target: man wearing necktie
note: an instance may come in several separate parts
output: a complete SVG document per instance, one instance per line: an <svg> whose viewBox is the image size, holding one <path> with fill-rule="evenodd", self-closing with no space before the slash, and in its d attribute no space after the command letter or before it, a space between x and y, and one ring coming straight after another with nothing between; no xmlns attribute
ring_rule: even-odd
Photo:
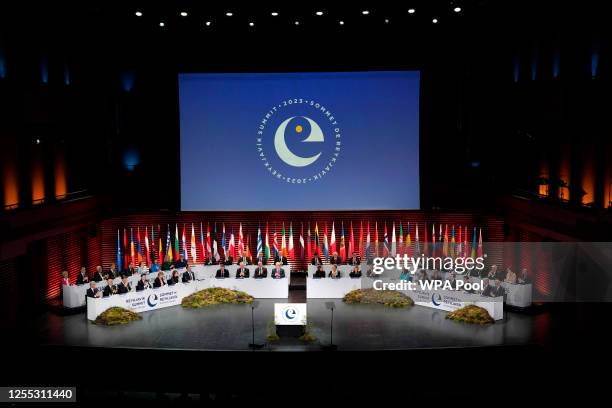
<svg viewBox="0 0 612 408"><path fill-rule="evenodd" d="M90 288L87 289L86 293L87 297L93 297L91 298L101 297L102 293L96 286L96 282L95 281L91 281L90 284Z"/></svg>
<svg viewBox="0 0 612 408"><path fill-rule="evenodd" d="M195 279L195 275L193 271L191 269L191 265L188 264L185 271L182 276L182 282L185 283L196 280Z"/></svg>
<svg viewBox="0 0 612 408"><path fill-rule="evenodd" d="M236 278L239 279L248 278L249 276L249 269L247 268L245 268L245 262L240 262L239 267L239 268L236 272Z"/></svg>
<svg viewBox="0 0 612 408"><path fill-rule="evenodd" d="M276 267L274 270L272 277L274 279L281 279L285 277L285 273L283 269L281 267L281 262L276 262Z"/></svg>
<svg viewBox="0 0 612 408"><path fill-rule="evenodd" d="M267 268L264 268L263 265L262 261L258 261L258 266L255 272L254 278L259 279L268 277L267 276Z"/></svg>

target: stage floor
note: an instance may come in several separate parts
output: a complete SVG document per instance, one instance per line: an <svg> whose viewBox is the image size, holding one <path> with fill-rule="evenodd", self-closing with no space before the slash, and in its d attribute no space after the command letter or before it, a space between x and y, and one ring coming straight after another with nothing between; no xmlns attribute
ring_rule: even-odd
<svg viewBox="0 0 612 408"><path fill-rule="evenodd" d="M419 306L402 309L389 308L377 305L348 305L337 299L308 299L308 318L317 341L310 343L304 343L296 339L282 339L277 342L267 342L266 337L273 322L273 308L275 302L286 302L286 299L261 299L255 313L255 342L267 344L263 350L291 351L316 350L330 341L330 311L326 309L325 302L334 301L336 309L334 314L333 340L340 350L402 350L432 348L456 348L547 344L553 332L554 314L545 310L528 313L507 311L504 320L485 326L465 324L445 319L446 312ZM33 322L34 337L40 345L141 349L246 351L251 340L251 310L249 305L221 305L203 309L184 309L179 306L142 313L143 319L123 326L101 327L87 321L85 313L63 316L51 313L46 313Z"/></svg>

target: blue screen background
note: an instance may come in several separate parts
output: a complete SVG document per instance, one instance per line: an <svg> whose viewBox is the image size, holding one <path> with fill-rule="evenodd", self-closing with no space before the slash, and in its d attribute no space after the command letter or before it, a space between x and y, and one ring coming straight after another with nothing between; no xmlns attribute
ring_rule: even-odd
<svg viewBox="0 0 612 408"><path fill-rule="evenodd" d="M419 187L419 71L414 71L372 72L240 74L179 74L181 210L359 210L416 209L420 208ZM303 184L292 184L277 179L271 175L261 162L256 146L258 126L266 113L281 102L295 98L319 101L332 112L341 130L342 149L333 169L319 181ZM320 147L328 150L334 139L328 127L321 126L326 138L324 145L287 141L291 150L303 148L299 155L309 155ZM301 114L301 105L277 112L266 128L270 132L283 118ZM272 158L275 150L267 149L266 154ZM321 162L312 165L315 169Z"/></svg>

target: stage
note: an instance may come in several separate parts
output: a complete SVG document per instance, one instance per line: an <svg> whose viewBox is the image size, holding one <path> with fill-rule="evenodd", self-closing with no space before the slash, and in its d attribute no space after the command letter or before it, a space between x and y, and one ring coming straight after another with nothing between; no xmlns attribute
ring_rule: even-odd
<svg viewBox="0 0 612 408"><path fill-rule="evenodd" d="M545 340L540 335L538 316L515 312L506 312L503 320L487 326L471 325L445 319L446 312L418 306L401 309L389 308L378 305L351 305L343 303L340 299L307 299L308 321L317 340L311 343L304 343L298 340L281 338L278 342L267 342L266 337L272 324L274 303L288 301L285 299L260 299L254 314L255 320L255 342L267 343L263 350L275 351L280 350L298 351L305 350L319 350L321 344L328 344L330 340L330 312L324 303L332 301L335 305L334 316L333 339L339 350L406 350L410 349L505 346L536 344ZM62 316L46 313L35 323L36 337L45 345L111 348L132 348L236 351L249 350L248 345L251 341L251 309L249 305L220 305L202 309L187 309L177 306L141 313L142 319L123 326L108 327L98 326L88 321L84 313Z"/></svg>

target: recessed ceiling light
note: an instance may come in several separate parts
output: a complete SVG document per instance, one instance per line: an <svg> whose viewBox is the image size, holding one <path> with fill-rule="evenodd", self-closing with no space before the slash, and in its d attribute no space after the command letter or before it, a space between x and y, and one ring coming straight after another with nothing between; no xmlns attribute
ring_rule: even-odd
<svg viewBox="0 0 612 408"><path fill-rule="evenodd" d="M165 25L165 23L164 22L160 22L159 25L160 27L164 27Z"/></svg>
<svg viewBox="0 0 612 408"><path fill-rule="evenodd" d="M408 8L408 12L409 14L413 14L415 13L415 9L414 8L410 8L409 10Z"/></svg>
<svg viewBox="0 0 612 408"><path fill-rule="evenodd" d="M368 15L369 14L369 10L363 10L362 13L364 15Z"/></svg>
<svg viewBox="0 0 612 408"><path fill-rule="evenodd" d="M137 17L140 17L144 14L140 11L136 11L135 14Z"/></svg>
<svg viewBox="0 0 612 408"><path fill-rule="evenodd" d="M226 16L230 17L234 15L233 14L232 12L226 12Z"/></svg>
<svg viewBox="0 0 612 408"><path fill-rule="evenodd" d="M317 11L316 14L318 16L322 16L323 14L323 12L321 11Z"/></svg>
<svg viewBox="0 0 612 408"><path fill-rule="evenodd" d="M253 27L254 26L254 22L249 22L249 26Z"/></svg>
<svg viewBox="0 0 612 408"><path fill-rule="evenodd" d="M274 16L278 16L278 12L272 12L271 15Z"/></svg>
<svg viewBox="0 0 612 408"><path fill-rule="evenodd" d="M340 20L339 23L340 25L344 25L344 21Z"/></svg>
<svg viewBox="0 0 612 408"><path fill-rule="evenodd" d="M455 7L454 10L454 12L458 13L461 12L461 7Z"/></svg>
<svg viewBox="0 0 612 408"><path fill-rule="evenodd" d="M384 22L388 24L389 23L389 19L385 19Z"/></svg>
<svg viewBox="0 0 612 408"><path fill-rule="evenodd" d="M438 19L436 18L435 17L432 21L432 23L436 24L437 22L438 24Z"/></svg>
<svg viewBox="0 0 612 408"><path fill-rule="evenodd" d="M183 17L185 17L189 14L187 12L183 11L179 14Z"/></svg>
<svg viewBox="0 0 612 408"><path fill-rule="evenodd" d="M210 26L211 25L211 21L206 21L205 24L206 26Z"/></svg>
<svg viewBox="0 0 612 408"><path fill-rule="evenodd" d="M294 23L295 25L299 25L301 23L299 21L295 21Z"/></svg>

